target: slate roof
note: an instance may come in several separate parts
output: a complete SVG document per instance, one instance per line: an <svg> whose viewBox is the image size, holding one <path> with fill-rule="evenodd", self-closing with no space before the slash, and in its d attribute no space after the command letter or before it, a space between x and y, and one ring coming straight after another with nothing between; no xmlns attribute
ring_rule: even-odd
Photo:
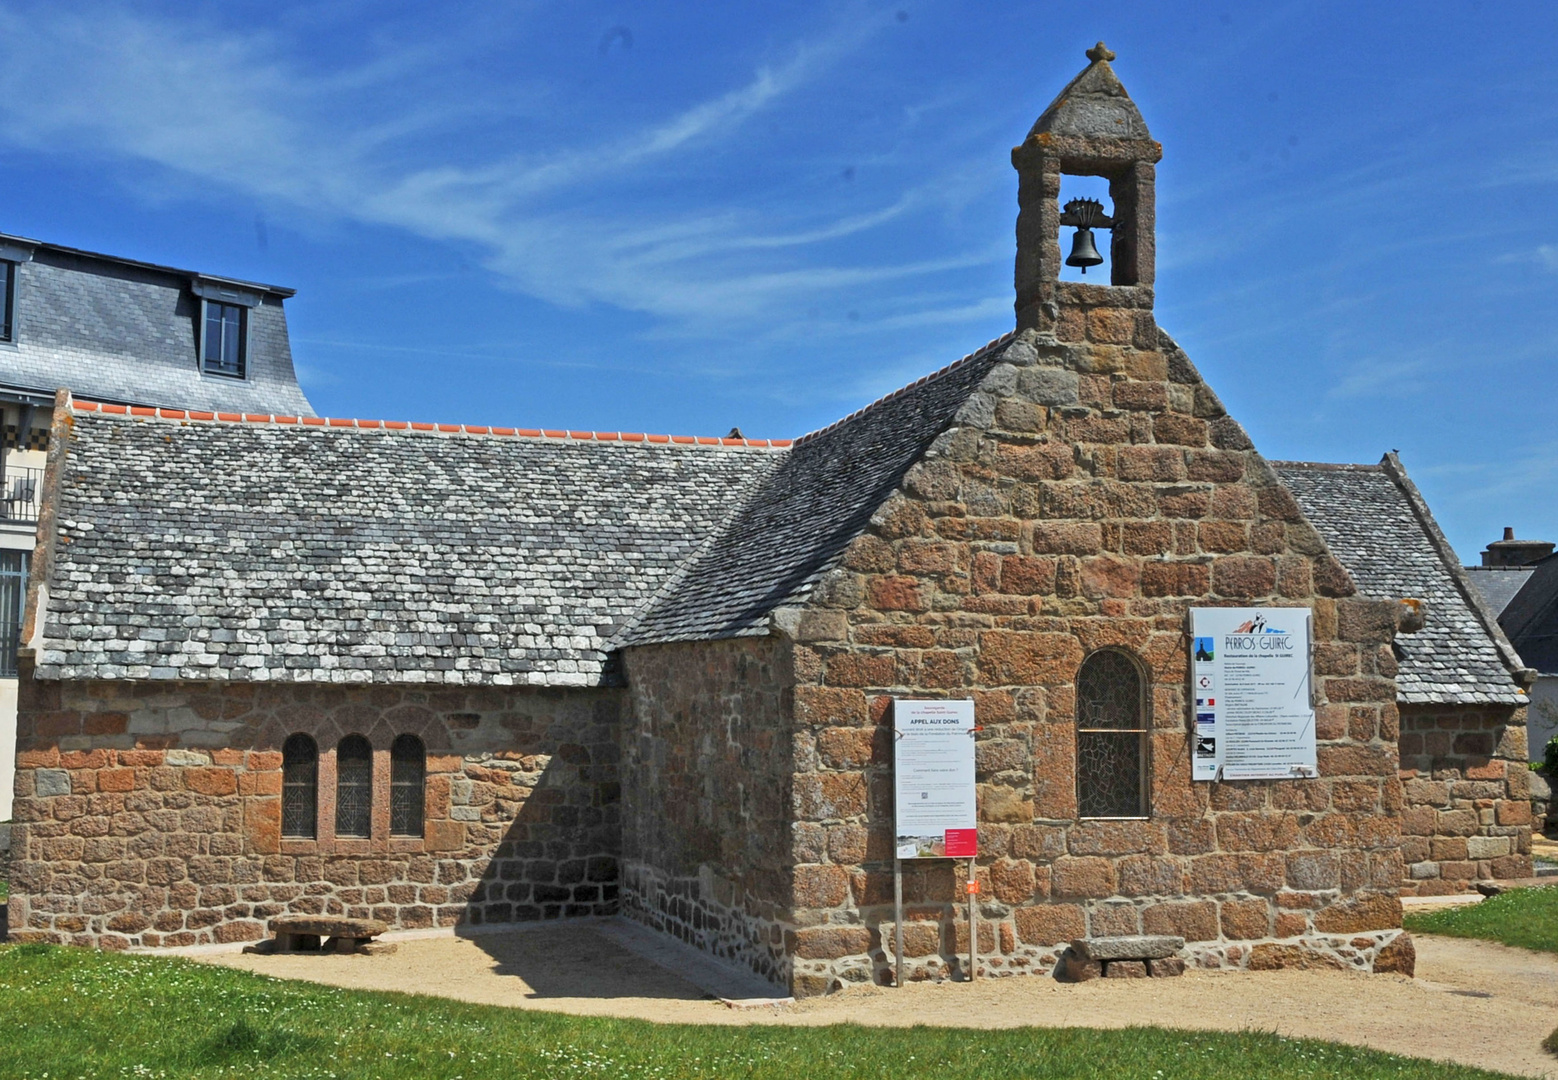
<svg viewBox="0 0 1558 1080"><path fill-rule="evenodd" d="M1477 589L1491 611L1497 616L1501 614L1535 572L1534 566L1507 567L1464 566L1464 570L1468 579Z"/></svg>
<svg viewBox="0 0 1558 1080"><path fill-rule="evenodd" d="M1525 663L1545 675L1558 674L1558 555L1550 555L1532 566L1520 569L1529 571L1526 583L1504 608L1499 619L1501 626Z"/></svg>
<svg viewBox="0 0 1558 1080"><path fill-rule="evenodd" d="M302 424L228 422L108 412L78 402L56 503L58 527L42 638L36 642L37 677L45 679L198 679L580 686L613 681L605 643L710 536L746 487L763 478L781 454L767 444L733 439L655 443L579 433L475 434L489 429L395 430L345 420Z"/></svg>
<svg viewBox="0 0 1558 1080"><path fill-rule="evenodd" d="M774 608L801 600L969 399L999 358L1005 338L795 444L450 427L325 420L294 423L212 421L211 414L77 403L57 499L58 530L35 672L42 679L203 679L597 686L617 679L609 653L626 645L767 633Z"/></svg>
<svg viewBox="0 0 1558 1080"><path fill-rule="evenodd" d="M1399 701L1403 703L1525 703L1511 672L1522 666L1471 584L1416 489L1393 454L1378 465L1339 465L1293 462L1270 463L1338 560L1349 570L1363 595L1378 598L1416 598L1426 603L1426 626L1415 633L1397 635Z"/></svg>
<svg viewBox="0 0 1558 1080"><path fill-rule="evenodd" d="M243 379L203 374L198 363L195 324L201 306L190 285L198 273L0 235L0 248L13 257L30 252L30 259L17 264L14 344L0 344L0 387L52 397L56 389L66 386L78 397L111 402L214 411L310 416L315 413L296 380L282 301L294 292L277 286L221 279L261 298L249 311L247 374Z"/></svg>
<svg viewBox="0 0 1558 1080"><path fill-rule="evenodd" d="M766 634L768 615L776 608L800 602L898 485L907 470L945 430L1001 356L1009 335L823 430L802 438L777 466L759 480L750 495L686 571L663 590L645 613L617 638L618 646Z"/></svg>

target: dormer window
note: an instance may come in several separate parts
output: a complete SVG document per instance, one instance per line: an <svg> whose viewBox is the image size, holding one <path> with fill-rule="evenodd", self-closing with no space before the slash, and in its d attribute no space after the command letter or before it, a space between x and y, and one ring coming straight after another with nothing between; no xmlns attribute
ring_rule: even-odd
<svg viewBox="0 0 1558 1080"><path fill-rule="evenodd" d="M238 378L245 376L245 335L246 309L240 306L205 300L204 331L202 335L202 370L207 374Z"/></svg>
<svg viewBox="0 0 1558 1080"><path fill-rule="evenodd" d="M262 293L238 283L198 276L191 280L191 289L199 300L197 331L197 349L200 369L203 374L228 378L243 379L247 377L248 345L251 311L262 302Z"/></svg>
<svg viewBox="0 0 1558 1080"><path fill-rule="evenodd" d="M16 343L20 335L17 315L20 266L31 261L37 242L14 237L0 235L0 343Z"/></svg>
<svg viewBox="0 0 1558 1080"><path fill-rule="evenodd" d="M14 315L16 295L17 263L6 260L0 260L0 342L11 342L15 341L14 326Z"/></svg>

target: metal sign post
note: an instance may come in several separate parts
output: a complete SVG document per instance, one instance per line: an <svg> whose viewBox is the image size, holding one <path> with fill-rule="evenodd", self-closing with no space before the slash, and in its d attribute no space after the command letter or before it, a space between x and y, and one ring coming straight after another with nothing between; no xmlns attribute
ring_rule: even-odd
<svg viewBox="0 0 1558 1080"><path fill-rule="evenodd" d="M977 978L978 964L977 909L979 887L977 877L976 858L970 857L968 861L968 876L967 885L969 933L970 937L970 953L969 982Z"/></svg>
<svg viewBox="0 0 1558 1080"><path fill-rule="evenodd" d="M895 966L894 970L895 986L900 988L904 985L903 974L904 935L903 926L902 869L902 860L895 857L894 864L895 937Z"/></svg>

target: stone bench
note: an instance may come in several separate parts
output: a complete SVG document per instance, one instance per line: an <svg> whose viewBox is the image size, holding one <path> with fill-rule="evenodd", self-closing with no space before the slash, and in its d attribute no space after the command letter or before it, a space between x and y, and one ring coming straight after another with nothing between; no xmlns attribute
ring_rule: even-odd
<svg viewBox="0 0 1558 1080"><path fill-rule="evenodd" d="M315 952L379 955L394 952L396 947L393 943L377 942L372 939L388 931L388 925L380 920L351 918L341 916L292 914L272 917L267 924L274 937L250 947L250 951L265 953Z"/></svg>
<svg viewBox="0 0 1558 1080"><path fill-rule="evenodd" d="M1185 943L1182 937L1138 935L1134 936L1081 938L1073 941L1064 956L1058 974L1065 980L1078 982L1100 977L1130 978L1135 977L1168 977L1181 975L1185 969L1184 961L1178 955Z"/></svg>

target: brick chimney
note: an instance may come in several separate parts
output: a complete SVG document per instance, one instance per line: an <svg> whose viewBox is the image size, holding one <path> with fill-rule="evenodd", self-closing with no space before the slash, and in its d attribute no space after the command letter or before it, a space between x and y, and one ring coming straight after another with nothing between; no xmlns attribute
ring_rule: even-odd
<svg viewBox="0 0 1558 1080"><path fill-rule="evenodd" d="M1481 555L1482 567L1519 567L1532 564L1553 553L1556 545L1552 542L1533 540L1516 540L1513 527L1504 527L1502 540L1490 543Z"/></svg>
<svg viewBox="0 0 1558 1080"><path fill-rule="evenodd" d="M1161 145L1152 139L1142 116L1110 66L1115 55L1101 42L1085 52L1090 64L1066 86L1035 123L1023 143L1012 151L1012 161L1019 174L1019 206L1015 276L1017 329L1054 330L1063 306L1105 304L1151 312L1155 261L1155 163L1161 159ZM1110 286L1060 282L1062 213L1059 201L1062 174L1107 177L1110 203ZM1106 300L1099 294L1106 289L1114 294Z"/></svg>

